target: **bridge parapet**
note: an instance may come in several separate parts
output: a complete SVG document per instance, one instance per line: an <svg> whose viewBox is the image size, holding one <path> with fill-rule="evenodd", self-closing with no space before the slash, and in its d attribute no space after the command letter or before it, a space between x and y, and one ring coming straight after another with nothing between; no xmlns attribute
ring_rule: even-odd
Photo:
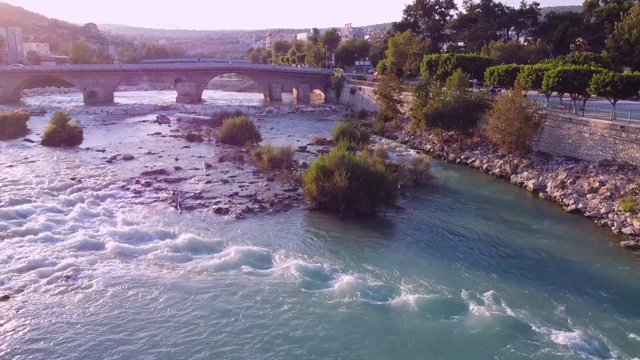
<svg viewBox="0 0 640 360"><path fill-rule="evenodd" d="M205 88L212 79L220 75L233 73L247 76L260 87L268 100L281 101L283 87L294 89L294 96L301 101L308 101L310 92L317 89L326 94L331 85L332 70L274 65L224 64L198 63L194 64L126 64L104 65L79 65L0 67L0 102L10 102L19 100L21 91L37 78L56 78L72 84L81 89L86 103L113 102L114 93L119 85L133 78L145 78L152 81L159 81L172 84L177 93L176 101L186 103L200 102Z"/></svg>

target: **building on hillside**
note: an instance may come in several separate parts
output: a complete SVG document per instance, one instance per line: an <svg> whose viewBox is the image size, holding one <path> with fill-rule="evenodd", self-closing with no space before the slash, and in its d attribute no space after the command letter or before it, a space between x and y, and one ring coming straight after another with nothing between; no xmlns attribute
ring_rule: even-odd
<svg viewBox="0 0 640 360"><path fill-rule="evenodd" d="M23 43L23 49L25 57L26 57L29 52L34 52L39 55L49 55L50 53L50 48L48 43Z"/></svg>
<svg viewBox="0 0 640 360"><path fill-rule="evenodd" d="M311 31L307 32L300 33L296 35L296 39L299 40L307 42L312 36L313 35Z"/></svg>
<svg viewBox="0 0 640 360"><path fill-rule="evenodd" d="M358 29L354 29L351 23L349 23L344 26L341 31L341 42L343 42L347 41L351 39L364 39L365 37L365 33L361 30Z"/></svg>
<svg viewBox="0 0 640 360"><path fill-rule="evenodd" d="M0 49L0 52L2 52L4 62L10 64L15 63L19 63L23 62L25 58L24 54L23 45L23 41L22 32L21 28L7 27L0 27L0 36L5 39L5 43L4 48Z"/></svg>
<svg viewBox="0 0 640 360"><path fill-rule="evenodd" d="M277 31L271 32L267 34L265 44L266 42L266 48L271 49L276 42L281 40L290 41L296 39L296 34L291 32L287 32L280 30L281 31Z"/></svg>

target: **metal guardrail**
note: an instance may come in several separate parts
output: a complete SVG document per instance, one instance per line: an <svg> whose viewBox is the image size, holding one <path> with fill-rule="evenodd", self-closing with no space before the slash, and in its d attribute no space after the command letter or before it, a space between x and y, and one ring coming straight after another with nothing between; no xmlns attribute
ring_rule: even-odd
<svg viewBox="0 0 640 360"><path fill-rule="evenodd" d="M599 106L593 106L589 105L585 106L578 105L577 115L574 110L572 103L563 103L559 101L548 101L544 99L538 99L537 102L539 108L544 108L551 112L559 112L563 114L571 115L592 119L616 122L622 122L631 123L640 122L640 111L636 111L627 109L617 109L614 111L613 107Z"/></svg>

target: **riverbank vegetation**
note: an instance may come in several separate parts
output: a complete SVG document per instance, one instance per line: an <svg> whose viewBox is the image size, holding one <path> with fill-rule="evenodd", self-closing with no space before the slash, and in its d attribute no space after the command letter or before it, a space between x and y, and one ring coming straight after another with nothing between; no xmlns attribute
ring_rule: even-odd
<svg viewBox="0 0 640 360"><path fill-rule="evenodd" d="M289 171L292 169L294 162L294 158L295 150L290 146L279 146L268 143L255 149L253 153L253 158L259 168L266 171Z"/></svg>
<svg viewBox="0 0 640 360"><path fill-rule="evenodd" d="M332 150L329 154L320 156L308 169L303 178L304 194L314 209L339 214L345 216L353 216L371 214L383 207L394 205L397 198L397 182L389 173L383 164L366 155L361 155L349 150L344 143Z"/></svg>
<svg viewBox="0 0 640 360"><path fill-rule="evenodd" d="M367 129L362 126L357 126L352 122L345 121L338 124L334 129L332 133L332 138L334 143L337 144L343 142L360 145L368 143L370 139L370 135Z"/></svg>
<svg viewBox="0 0 640 360"><path fill-rule="evenodd" d="M80 145L83 141L83 129L81 125L73 120L68 114L61 112L55 112L53 115L43 135L41 144L45 146L58 147L71 147Z"/></svg>
<svg viewBox="0 0 640 360"><path fill-rule="evenodd" d="M248 116L239 116L225 119L219 131L217 138L220 143L237 146L242 146L248 143L258 143L263 140L260 133L254 122Z"/></svg>
<svg viewBox="0 0 640 360"><path fill-rule="evenodd" d="M0 111L0 140L13 139L27 135L28 131L27 122L30 118L30 114L28 112L19 110Z"/></svg>
<svg viewBox="0 0 640 360"><path fill-rule="evenodd" d="M525 153L529 152L534 138L543 122L546 115L541 112L537 107L525 98L521 87L517 87L507 94L497 98L488 114L488 122L486 127L486 131L488 139L498 146L507 156L508 168L507 170L509 175L513 174L516 170L514 164L513 158L516 153Z"/></svg>

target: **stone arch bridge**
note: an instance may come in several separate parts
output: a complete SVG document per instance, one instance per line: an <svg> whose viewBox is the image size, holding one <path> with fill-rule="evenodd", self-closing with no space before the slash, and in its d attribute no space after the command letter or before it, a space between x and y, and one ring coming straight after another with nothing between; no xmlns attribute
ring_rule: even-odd
<svg viewBox="0 0 640 360"><path fill-rule="evenodd" d="M256 83L264 94L267 100L281 101L283 88L293 90L294 98L301 101L308 101L312 91L321 91L325 96L330 93L332 70L271 65L196 63L198 64L135 64L89 65L34 66L14 67L0 67L0 103L19 101L22 90L35 84L53 80L61 80L77 87L81 90L86 104L96 104L113 102L116 89L119 85L132 82L167 83L172 85L177 92L176 103L197 103L201 101L203 92L210 81L216 77L225 74L237 74L246 76Z"/></svg>

